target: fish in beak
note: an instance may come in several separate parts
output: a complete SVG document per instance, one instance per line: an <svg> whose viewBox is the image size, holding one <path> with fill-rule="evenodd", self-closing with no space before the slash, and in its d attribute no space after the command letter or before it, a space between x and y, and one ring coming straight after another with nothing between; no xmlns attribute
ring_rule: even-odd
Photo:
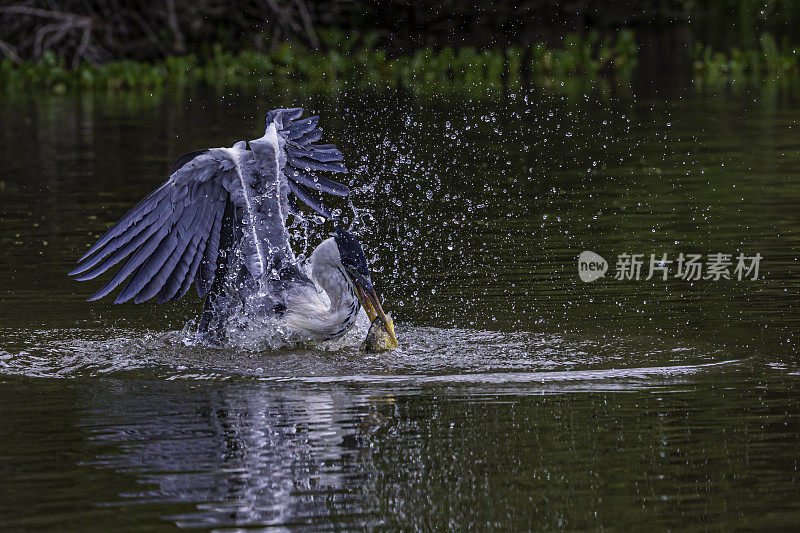
<svg viewBox="0 0 800 533"><path fill-rule="evenodd" d="M354 280L357 296L361 304L364 308L371 323L375 321L376 317L380 319L389 337L389 348L395 348L400 346L396 336L392 320L384 312L374 288L369 280L364 280L357 276Z"/></svg>

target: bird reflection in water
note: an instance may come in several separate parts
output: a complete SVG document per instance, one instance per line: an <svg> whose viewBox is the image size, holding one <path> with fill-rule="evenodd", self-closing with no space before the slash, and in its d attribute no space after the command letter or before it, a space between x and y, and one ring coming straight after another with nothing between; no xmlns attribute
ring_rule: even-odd
<svg viewBox="0 0 800 533"><path fill-rule="evenodd" d="M185 403L186 395L171 391L158 399L157 412L152 413L153 391L126 383L125 389L114 395L115 414L95 410L100 418L87 419L84 425L92 433L91 441L112 447L112 451L98 456L88 465L136 474L136 482L151 486L147 491L120 493L121 500L107 504L195 503L195 511L164 516L182 527L312 524L317 520L327 523L370 524L375 516L365 495L373 471L369 446L371 435L386 423L384 407L393 403L392 398L342 392L287 391L278 393L239 389L234 393L213 391L202 397L191 395L194 406L176 405L171 402ZM195 416L176 415L194 410ZM114 424L117 417L126 423Z"/></svg>

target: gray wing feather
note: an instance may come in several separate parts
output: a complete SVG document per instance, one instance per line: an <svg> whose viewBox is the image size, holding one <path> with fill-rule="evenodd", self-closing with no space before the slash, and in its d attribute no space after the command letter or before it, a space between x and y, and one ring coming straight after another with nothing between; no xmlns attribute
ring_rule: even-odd
<svg viewBox="0 0 800 533"><path fill-rule="evenodd" d="M195 277L203 256L203 254L197 252L204 247L207 241L207 237L201 237L195 248L195 252L191 263L178 292L173 298L178 299L185 295L188 291Z"/></svg>
<svg viewBox="0 0 800 533"><path fill-rule="evenodd" d="M301 137L317 128L319 120L319 116L313 116L303 119L292 120L286 127L288 133L287 137L294 141L301 138Z"/></svg>
<svg viewBox="0 0 800 533"><path fill-rule="evenodd" d="M332 144L314 145L321 137L322 129L318 127L319 117L300 118L302 114L302 109L296 108L287 110L277 110L269 112L267 126L274 124L283 141L281 145L284 151L283 155L285 162L283 169L290 190L295 198L305 203L315 211L326 218L333 218L331 211L322 201L316 192L345 197L351 192L348 186L320 175L316 172L346 172L342 153ZM295 202L291 206L295 210Z"/></svg>
<svg viewBox="0 0 800 533"><path fill-rule="evenodd" d="M158 229L168 215L164 204L159 203L155 207L153 212L126 232L111 240L107 246L89 260L72 271L70 275L76 276L75 280L84 281L96 277L118 263L134 251Z"/></svg>
<svg viewBox="0 0 800 533"><path fill-rule="evenodd" d="M151 255L147 262L133 278L116 300L120 303L134 297L135 303L140 303L153 297L163 288L180 259L196 234L202 235L210 230L208 216L214 209L210 202L189 205L180 218L176 226L177 231L173 231L167 235L155 253ZM185 222L191 219L191 224L187 227Z"/></svg>
<svg viewBox="0 0 800 533"><path fill-rule="evenodd" d="M136 234L128 231L130 227L138 224L138 229L142 228L144 224L139 224L144 219L150 214L154 213L160 214L159 206L169 196L169 191L166 187L167 181L163 185L151 193L124 216L95 243L78 261L81 262L112 241L121 242L118 246L125 243L125 237Z"/></svg>
<svg viewBox="0 0 800 533"><path fill-rule="evenodd" d="M171 178L128 213L103 236L80 261L86 261L70 273L82 281L94 278L126 258L127 260L104 286L88 299L93 301L106 296L130 276L130 280L114 302L121 303L132 299L137 303L147 300L162 292L162 296L174 296L187 281L187 274L192 274L191 283L195 272L191 267L203 257L208 236L218 232L228 193L225 186L229 180L232 166L216 152L211 156L208 151L196 151L193 158L181 157L187 161L172 174Z"/></svg>
<svg viewBox="0 0 800 533"><path fill-rule="evenodd" d="M309 187L318 191L331 194L338 196L345 197L349 195L350 189L345 185L329 179L323 176L308 173L294 169L291 170L287 169L287 176L292 181L303 186Z"/></svg>
<svg viewBox="0 0 800 533"><path fill-rule="evenodd" d="M307 158L296 158L289 156L287 160L289 164L296 169L308 171L309 170L340 172L346 172L345 166L340 162L332 162L326 163Z"/></svg>
<svg viewBox="0 0 800 533"><path fill-rule="evenodd" d="M322 135L322 128L318 128L292 141L301 146L304 146L316 142L321 139Z"/></svg>
<svg viewBox="0 0 800 533"><path fill-rule="evenodd" d="M194 238L188 245L182 254L180 259L175 268L170 274L159 294L158 302L161 303L175 299L181 288L186 278L191 266L197 255L196 251L199 243Z"/></svg>
<svg viewBox="0 0 800 533"><path fill-rule="evenodd" d="M309 206L320 215L328 219L335 219L330 209L324 204L320 198L316 197L308 190L294 182L289 181L288 185L293 193L302 201Z"/></svg>
<svg viewBox="0 0 800 533"><path fill-rule="evenodd" d="M199 274L195 281L197 292L199 297L205 297L208 293L214 281L216 272L219 249L221 229L222 224L220 222L223 218L224 214L220 213L214 213L215 218L211 225L212 230L205 248ZM221 219L218 222L217 218Z"/></svg>
<svg viewBox="0 0 800 533"><path fill-rule="evenodd" d="M142 288L129 296L134 298L134 303L140 303L153 297L163 289L172 274L176 269L178 263L185 252L191 241L184 239L180 239L171 235L167 238L171 241L169 257L163 261L156 274L152 276ZM120 293L121 299L124 293ZM153 261L152 257L148 262ZM128 291L127 286L125 291Z"/></svg>
<svg viewBox="0 0 800 533"><path fill-rule="evenodd" d="M149 237L103 287L93 295L89 297L88 301L94 301L107 295L119 285L132 273L144 263L148 257L152 254L168 232L168 228L162 226L158 231Z"/></svg>
<svg viewBox="0 0 800 533"><path fill-rule="evenodd" d="M319 146L308 146L304 148L296 148L290 145L287 145L286 150L288 155L296 158L305 157L313 159L317 161L324 162L342 161L344 157L340 151L334 147L330 148L327 147L323 148Z"/></svg>

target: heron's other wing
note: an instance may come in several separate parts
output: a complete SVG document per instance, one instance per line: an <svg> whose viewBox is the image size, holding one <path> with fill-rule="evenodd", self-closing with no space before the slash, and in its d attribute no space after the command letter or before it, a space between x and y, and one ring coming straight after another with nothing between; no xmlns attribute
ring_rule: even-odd
<svg viewBox="0 0 800 533"><path fill-rule="evenodd" d="M271 126L263 137L249 141L250 151L247 158L242 161L239 186L231 189L231 199L243 214L242 218L246 228L241 241L241 248L246 265L251 275L257 279L266 278L276 280L280 278L282 271L293 266L296 261L290 245L286 221L289 210L288 195L288 188L281 169L284 158L281 138L277 135L275 127Z"/></svg>
<svg viewBox="0 0 800 533"><path fill-rule="evenodd" d="M302 108L272 110L266 116L267 132L273 125L280 140L279 147L281 151L280 165L285 177L288 190L298 199L326 218L334 218L331 211L322 201L323 193L344 197L348 196L350 191L348 186L328 178L321 173L326 172L343 173L347 171L342 161L344 155L333 145L319 145L313 144L321 139L322 129L318 127L319 117L315 116L302 118Z"/></svg>
<svg viewBox="0 0 800 533"><path fill-rule="evenodd" d="M159 302L181 298L194 281L200 297L207 293L214 279L219 248L220 228L229 196L228 188L237 178L241 164L239 155L245 152L243 143L237 143L233 149L200 150L186 155L176 161L170 178L125 215L93 245L79 261L80 265L69 274L81 281L94 278L120 262L126 260L109 281L97 292L90 297L90 301L104 297L130 277L128 283L116 298L115 303L120 303L133 299L136 304L158 295Z"/></svg>

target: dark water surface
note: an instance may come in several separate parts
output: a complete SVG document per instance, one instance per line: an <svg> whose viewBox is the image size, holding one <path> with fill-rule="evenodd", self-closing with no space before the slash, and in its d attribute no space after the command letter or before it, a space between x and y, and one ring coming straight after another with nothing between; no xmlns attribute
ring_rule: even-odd
<svg viewBox="0 0 800 533"><path fill-rule="evenodd" d="M315 529L478 529L787 528L800 526L800 366L797 329L800 324L800 104L755 98L678 94L669 98L568 98L536 91L480 99L416 97L399 93L344 92L325 95L277 90L241 94L198 91L164 95L25 98L0 103L0 423L0 530L105 530L280 526ZM173 158L194 148L225 145L261 136L263 111L283 105L301 105L319 114L327 136L347 157L359 234L375 267L373 277L395 317L402 349L386 355L365 355L352 345L284 350L219 350L184 344L182 330L200 309L196 295L174 305L117 306L83 301L104 281L76 283L65 276L83 249L162 179ZM733 254L732 279L679 280L672 262L668 280L647 277L651 253L675 262L680 254ZM593 250L611 263L605 277L589 284L579 280L577 256ZM613 279L618 254L644 254L641 279ZM733 270L737 254L762 255L758 279L738 279ZM331 226L316 226L296 242L299 251L316 245ZM337 205L351 223L354 212L343 202Z"/></svg>

